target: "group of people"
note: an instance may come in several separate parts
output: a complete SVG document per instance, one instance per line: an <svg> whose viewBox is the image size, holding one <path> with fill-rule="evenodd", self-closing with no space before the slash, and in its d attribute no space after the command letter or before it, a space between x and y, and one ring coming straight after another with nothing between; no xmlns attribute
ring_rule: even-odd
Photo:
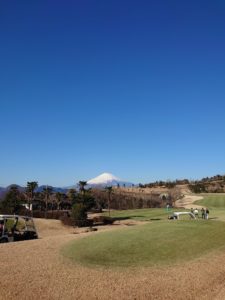
<svg viewBox="0 0 225 300"><path fill-rule="evenodd" d="M207 219L208 221L209 216L209 212L208 208L201 208L201 215L202 219ZM193 213L197 219L198 217L199 219L199 210L196 208L191 208L191 213Z"/></svg>

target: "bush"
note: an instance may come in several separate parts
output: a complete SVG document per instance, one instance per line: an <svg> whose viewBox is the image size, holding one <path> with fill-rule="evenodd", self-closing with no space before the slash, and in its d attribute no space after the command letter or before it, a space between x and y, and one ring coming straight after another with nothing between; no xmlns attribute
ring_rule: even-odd
<svg viewBox="0 0 225 300"><path fill-rule="evenodd" d="M72 210L72 219L74 220L74 224L79 227L87 226L87 209L85 205L81 203L77 203L73 205Z"/></svg>
<svg viewBox="0 0 225 300"><path fill-rule="evenodd" d="M207 192L206 188L204 184L197 183L195 184L190 184L189 187L191 191L191 192L196 193L200 193Z"/></svg>

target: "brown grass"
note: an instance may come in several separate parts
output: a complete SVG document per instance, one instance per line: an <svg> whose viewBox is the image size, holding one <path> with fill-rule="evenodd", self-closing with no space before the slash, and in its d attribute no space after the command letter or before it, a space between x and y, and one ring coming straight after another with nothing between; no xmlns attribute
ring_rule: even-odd
<svg viewBox="0 0 225 300"><path fill-rule="evenodd" d="M1 264L0 295L0 299L95 299L211 299L224 299L225 285L224 281L225 275L225 254L214 254L203 259L197 260L181 265L168 268L144 268L139 270L119 271L107 269L91 269L73 264L63 258L61 254L60 249L68 242L74 239L81 238L89 234L99 234L97 233L83 233L74 235L72 230L61 225L59 221L53 220L37 220L37 225L41 238L37 240L5 244L0 245ZM99 230L115 230L121 226L108 226Z"/></svg>

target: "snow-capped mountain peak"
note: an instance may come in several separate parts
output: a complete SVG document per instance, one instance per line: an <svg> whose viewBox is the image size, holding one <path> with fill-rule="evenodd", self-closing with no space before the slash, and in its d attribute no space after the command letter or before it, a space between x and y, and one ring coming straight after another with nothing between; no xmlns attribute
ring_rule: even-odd
<svg viewBox="0 0 225 300"><path fill-rule="evenodd" d="M88 185L117 185L115 184L119 183L123 181L119 178L110 173L104 173L92 179L87 182Z"/></svg>

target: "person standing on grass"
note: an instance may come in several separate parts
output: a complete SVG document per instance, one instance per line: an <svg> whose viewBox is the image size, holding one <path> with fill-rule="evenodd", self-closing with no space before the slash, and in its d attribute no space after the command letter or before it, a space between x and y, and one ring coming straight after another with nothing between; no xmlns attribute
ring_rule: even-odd
<svg viewBox="0 0 225 300"><path fill-rule="evenodd" d="M208 221L209 216L209 212L208 208L206 208L205 213L205 217Z"/></svg>
<svg viewBox="0 0 225 300"><path fill-rule="evenodd" d="M198 209L196 207L194 210L194 214L197 219L198 217Z"/></svg>
<svg viewBox="0 0 225 300"><path fill-rule="evenodd" d="M205 209L203 208L201 209L202 219L205 219Z"/></svg>

